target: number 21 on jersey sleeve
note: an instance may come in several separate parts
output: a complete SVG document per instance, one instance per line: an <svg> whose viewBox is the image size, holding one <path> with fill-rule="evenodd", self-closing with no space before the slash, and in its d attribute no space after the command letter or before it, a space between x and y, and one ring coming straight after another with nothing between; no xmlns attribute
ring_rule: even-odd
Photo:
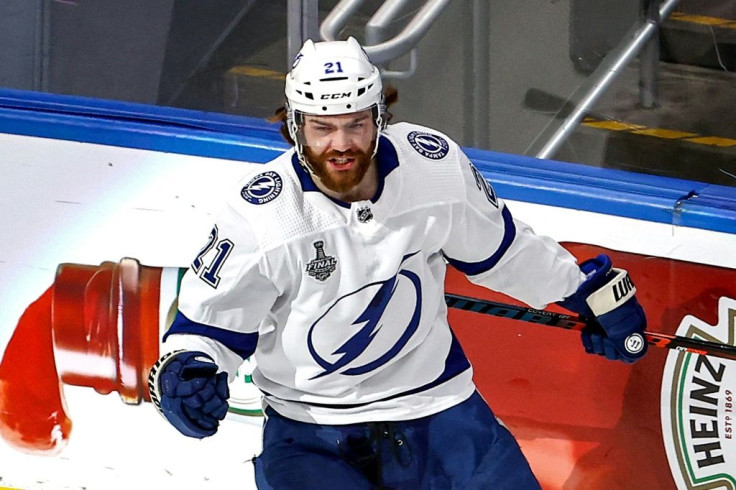
<svg viewBox="0 0 736 490"><path fill-rule="evenodd" d="M217 288L220 281L220 277L219 273L225 261L229 255L234 245L232 241L226 238L218 241L218 236L219 230L215 224L209 236L206 244L197 255L191 265L192 269L202 280L213 288ZM216 249L216 254L204 268L204 258L212 249Z"/></svg>

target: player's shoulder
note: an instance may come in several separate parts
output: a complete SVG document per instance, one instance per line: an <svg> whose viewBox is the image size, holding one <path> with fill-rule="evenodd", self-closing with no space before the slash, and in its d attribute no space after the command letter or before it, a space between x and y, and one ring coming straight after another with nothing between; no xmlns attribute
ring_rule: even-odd
<svg viewBox="0 0 736 490"><path fill-rule="evenodd" d="M281 244L318 230L336 226L336 218L325 212L309 198L308 194L313 194L301 179L295 168L294 153L293 149L265 164L253 165L229 191L226 200L225 213L235 222L245 222L265 251Z"/></svg>
<svg viewBox="0 0 736 490"><path fill-rule="evenodd" d="M442 132L427 127L409 123L397 123L388 127L384 133L396 149L402 181L408 186L413 186L422 189L420 201L453 201L462 199L463 193L462 189L463 185L462 167L467 160L458 144Z"/></svg>
<svg viewBox="0 0 736 490"><path fill-rule="evenodd" d="M293 151L288 151L271 161L263 164L245 164L244 169L239 179L235 180L223 190L222 203L220 218L248 223L254 232L258 232L261 223L268 222L272 223L280 213L283 213L285 208L293 207L294 201L298 200L298 190L294 183L293 169L290 168L290 155Z"/></svg>
<svg viewBox="0 0 736 490"><path fill-rule="evenodd" d="M394 144L402 155L409 160L422 162L447 162L456 160L461 152L459 145L451 138L442 132L435 129L411 123L402 122L390 125L386 128L385 133Z"/></svg>
<svg viewBox="0 0 736 490"><path fill-rule="evenodd" d="M256 212L260 214L267 213L274 207L267 204L281 200L293 198L296 190L294 183L295 179L290 156L293 151L288 151L275 159L265 164L246 164L244 171L238 180L234 182L226 189L225 202L238 213L246 215Z"/></svg>

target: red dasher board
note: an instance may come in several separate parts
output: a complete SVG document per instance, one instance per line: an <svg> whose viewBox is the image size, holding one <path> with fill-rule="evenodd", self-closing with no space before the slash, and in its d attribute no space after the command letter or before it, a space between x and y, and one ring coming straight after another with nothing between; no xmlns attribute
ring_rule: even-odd
<svg viewBox="0 0 736 490"><path fill-rule="evenodd" d="M652 347L642 361L631 366L584 353L579 337L579 333L450 308L450 323L474 366L476 384L496 414L513 431L545 489L609 489L736 488L736 448L733 405L736 388L736 361ZM736 345L736 270L657 257L620 252L584 244L563 243L580 261L604 252L611 256L615 267L629 270L638 291L637 295L648 316L648 330ZM521 304L509 298L470 284L463 276L451 269L447 279L447 292L513 304Z"/></svg>

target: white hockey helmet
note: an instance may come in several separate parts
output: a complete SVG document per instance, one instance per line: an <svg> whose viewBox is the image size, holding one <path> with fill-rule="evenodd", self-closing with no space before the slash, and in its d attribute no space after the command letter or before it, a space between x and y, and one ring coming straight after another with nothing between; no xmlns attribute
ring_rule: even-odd
<svg viewBox="0 0 736 490"><path fill-rule="evenodd" d="M300 115L336 115L358 112L368 109L373 109L374 120L379 131L385 126L385 106L383 98L381 77L378 68L372 64L366 53L355 38L350 37L345 41L328 41L315 43L311 40L307 40L295 58L291 70L286 77L285 89L287 116L287 125L291 138L295 141L297 153L302 161L302 145L297 135L302 123Z"/></svg>

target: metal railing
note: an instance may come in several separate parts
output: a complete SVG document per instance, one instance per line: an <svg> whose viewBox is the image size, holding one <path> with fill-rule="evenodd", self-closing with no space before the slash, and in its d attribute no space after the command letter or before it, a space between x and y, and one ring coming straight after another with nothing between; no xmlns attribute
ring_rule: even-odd
<svg viewBox="0 0 736 490"><path fill-rule="evenodd" d="M364 48L373 62L381 67L383 77L404 78L410 77L416 69L416 46L451 0L427 0L407 24L400 33L391 39L387 39L387 30L406 5L409 0L386 0L376 11L365 26L365 35ZM304 41L309 38L315 39L318 35L320 40L335 40L340 32L366 0L342 0L331 10L318 29L316 28L318 6L316 0L289 0L289 58L293 59ZM389 62L403 56L408 52L410 56L408 69L395 71L385 68Z"/></svg>
<svg viewBox="0 0 736 490"><path fill-rule="evenodd" d="M608 53L593 73L578 87L565 105L569 112L562 122L555 118L532 142L525 153L541 158L551 158L622 71L635 57L640 56L640 99L643 107L655 107L657 102L657 68L659 55L656 35L662 21L672 13L679 0L642 0L642 5L647 5L643 19L629 30L619 45ZM366 24L364 47L373 62L381 68L383 76L389 78L408 78L415 73L417 61L417 45L451 0L427 0L406 25L400 33L387 40L389 28L410 0L385 0ZM318 26L318 0L289 0L289 60L293 59L306 38L335 40L366 0L340 0ZM487 103L488 65L488 28L480 23L488 23L489 9L486 0L474 0L471 5L473 10L473 60L476 76L473 81L474 100ZM472 118L474 143L484 148L488 141L487 107L475 109ZM388 63L409 53L409 68L397 71L388 69Z"/></svg>
<svg viewBox="0 0 736 490"><path fill-rule="evenodd" d="M640 96L643 104L652 107L656 102L652 99L656 93L655 68L658 61L658 54L649 42L656 42L655 38L662 20L668 18L680 0L665 0L656 12L649 11L643 23L632 27L617 47L608 53L597 68L575 92L570 99L570 103L574 107L557 129L550 127L553 131L545 130L536 138L526 153L544 159L552 158L557 151L622 71L643 49L650 48L642 64L642 79ZM545 141L540 149L535 149L535 143Z"/></svg>

